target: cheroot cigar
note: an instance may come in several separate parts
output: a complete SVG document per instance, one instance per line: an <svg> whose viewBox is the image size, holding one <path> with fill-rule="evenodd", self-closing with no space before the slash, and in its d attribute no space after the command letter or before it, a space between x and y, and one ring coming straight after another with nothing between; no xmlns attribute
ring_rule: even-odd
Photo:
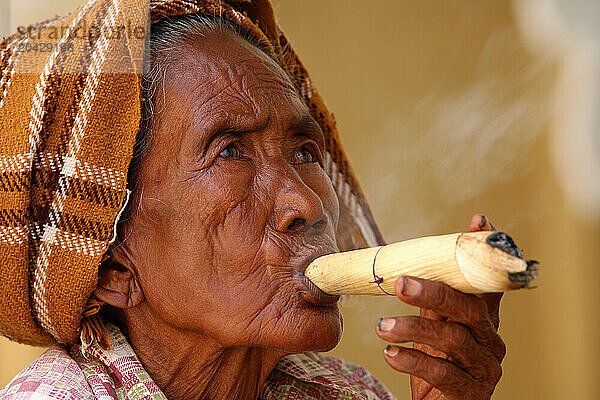
<svg viewBox="0 0 600 400"><path fill-rule="evenodd" d="M304 275L325 293L340 295L382 295L395 293L395 282L402 274L442 282L465 293L475 293L498 292L526 287L530 287L537 274L537 261L523 259L521 252L512 239L506 233L495 231L483 231L417 238L388 245L327 255L317 258L307 268Z"/></svg>

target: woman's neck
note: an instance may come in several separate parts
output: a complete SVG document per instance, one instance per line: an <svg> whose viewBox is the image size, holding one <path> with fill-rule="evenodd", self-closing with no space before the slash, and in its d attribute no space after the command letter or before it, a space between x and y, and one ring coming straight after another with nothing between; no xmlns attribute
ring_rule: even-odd
<svg viewBox="0 0 600 400"><path fill-rule="evenodd" d="M181 330L167 325L164 321L149 320L147 313L136 308L125 311L129 341L144 367L169 399L257 399L268 376L279 360L287 354L278 350L248 347L224 347L211 338L203 335Z"/></svg>

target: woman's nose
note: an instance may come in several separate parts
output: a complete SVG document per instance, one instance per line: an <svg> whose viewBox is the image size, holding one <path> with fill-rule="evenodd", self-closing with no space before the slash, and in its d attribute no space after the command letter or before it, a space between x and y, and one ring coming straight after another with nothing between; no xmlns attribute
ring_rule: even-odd
<svg viewBox="0 0 600 400"><path fill-rule="evenodd" d="M302 233L311 230L322 231L326 228L327 222L327 217L320 197L298 177L295 179L286 181L283 186L279 188L275 198L274 221L275 228L280 232L293 233Z"/></svg>

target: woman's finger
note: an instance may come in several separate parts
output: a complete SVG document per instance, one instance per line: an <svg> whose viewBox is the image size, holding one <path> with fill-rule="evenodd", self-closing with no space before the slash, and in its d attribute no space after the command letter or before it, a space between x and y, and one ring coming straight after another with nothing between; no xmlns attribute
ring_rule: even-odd
<svg viewBox="0 0 600 400"><path fill-rule="evenodd" d="M430 356L418 350L391 345L386 347L384 356L387 363L395 370L417 376L423 379L441 391L447 399L489 399L492 392L499 379L479 380L475 379L466 372L456 365L447 360Z"/></svg>
<svg viewBox="0 0 600 400"><path fill-rule="evenodd" d="M472 217L468 227L469 232L488 231L492 231L496 230L490 221L482 214L477 214Z"/></svg>
<svg viewBox="0 0 600 400"><path fill-rule="evenodd" d="M499 326L499 311L500 303L503 293L486 293L477 296L482 298L486 303L490 319L494 326L496 331L498 330Z"/></svg>
<svg viewBox="0 0 600 400"><path fill-rule="evenodd" d="M471 330L476 340L483 345L490 345L496 335L494 327L489 318L486 302L477 296L460 292L443 283L412 277L403 276L396 281L396 296L401 300L409 304L423 308L430 309L450 319L468 326Z"/></svg>
<svg viewBox="0 0 600 400"><path fill-rule="evenodd" d="M454 361L471 375L477 379L495 378L500 368L498 360L490 351L475 341L469 330L463 325L453 322L436 321L415 316L383 318L377 322L377 333L384 340L395 343L413 342L424 343L451 356Z"/></svg>

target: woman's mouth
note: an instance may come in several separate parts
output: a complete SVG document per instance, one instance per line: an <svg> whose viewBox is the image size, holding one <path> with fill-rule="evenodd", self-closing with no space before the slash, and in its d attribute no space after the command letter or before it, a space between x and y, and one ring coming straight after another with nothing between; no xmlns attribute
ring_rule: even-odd
<svg viewBox="0 0 600 400"><path fill-rule="evenodd" d="M322 248L303 260L301 266L296 275L299 285L301 288L300 294L304 300L313 305L323 307L330 307L337 304L341 296L327 294L320 289L304 275L304 272L310 263L320 256L336 252L334 249Z"/></svg>
<svg viewBox="0 0 600 400"><path fill-rule="evenodd" d="M327 307L335 305L339 300L341 296L335 295L331 295L326 293L322 291L315 285L302 273L301 275L298 275L298 280L300 284L306 290L301 290L300 294L304 300L313 305L323 307Z"/></svg>
<svg viewBox="0 0 600 400"><path fill-rule="evenodd" d="M335 306L339 300L341 296L327 294L320 289L305 276L305 271L310 264L312 262L319 257L329 254L339 252L336 245L322 240L319 244L305 243L301 246L294 247L294 249L290 251L290 255L286 254L280 256L286 258L285 263L278 264L288 270L284 273L289 277L288 273L291 273L292 282L295 290L305 302L313 306L324 308L331 308Z"/></svg>

